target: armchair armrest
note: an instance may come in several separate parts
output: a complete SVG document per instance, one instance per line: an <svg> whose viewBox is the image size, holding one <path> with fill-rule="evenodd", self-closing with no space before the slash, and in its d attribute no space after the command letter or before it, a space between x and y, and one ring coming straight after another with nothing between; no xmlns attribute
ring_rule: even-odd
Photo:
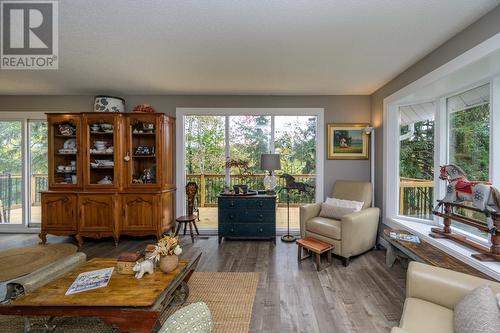
<svg viewBox="0 0 500 333"><path fill-rule="evenodd" d="M390 332L391 333L409 333L409 332L401 328L397 327L393 327Z"/></svg>
<svg viewBox="0 0 500 333"><path fill-rule="evenodd" d="M304 238L305 236L305 225L308 220L319 215L321 208L321 203L316 203L312 204L307 204L300 207L300 229L301 237Z"/></svg>
<svg viewBox="0 0 500 333"><path fill-rule="evenodd" d="M342 241L341 254L342 257L348 258L354 255L360 254L374 247L376 240L379 221L379 215L380 211L379 208L368 208L357 212L345 215L342 219L341 230L341 237Z"/></svg>
<svg viewBox="0 0 500 333"><path fill-rule="evenodd" d="M489 285L495 293L500 292L500 283L495 282L466 274L442 268L415 262L410 262L407 272L407 279L406 296L417 298L443 306L449 309L453 309L456 304L467 294L474 289L482 285Z"/></svg>

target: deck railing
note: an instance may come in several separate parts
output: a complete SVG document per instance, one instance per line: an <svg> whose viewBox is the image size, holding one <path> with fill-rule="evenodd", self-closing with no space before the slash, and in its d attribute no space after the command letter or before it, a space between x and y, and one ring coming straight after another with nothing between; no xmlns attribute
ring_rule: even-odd
<svg viewBox="0 0 500 333"><path fill-rule="evenodd" d="M199 207L217 206L217 195L224 190L225 182L225 174L187 174L187 181L192 181L197 183L199 187L197 196ZM307 193L300 193L297 191L290 191L290 205L299 205L307 203L311 203L315 201L315 190L314 190L316 175L312 174L297 174L293 176L297 182L303 182L312 186L311 190ZM251 189L264 189L263 180L266 174L242 175L235 175L230 175L230 186L241 184L245 184ZM278 194L278 204L282 205L286 204L286 191L280 191ZM278 189L285 186L285 179L277 177L278 183Z"/></svg>
<svg viewBox="0 0 500 333"><path fill-rule="evenodd" d="M10 210L22 207L22 176L18 174L1 173L0 176L0 223L7 221L10 221ZM41 196L40 192L48 188L48 174L32 174L30 181L31 187L31 198L33 206L40 205L41 200Z"/></svg>
<svg viewBox="0 0 500 333"><path fill-rule="evenodd" d="M427 219L432 219L432 212L434 204L434 181L428 180L408 178L400 178L399 201L399 214L401 215Z"/></svg>

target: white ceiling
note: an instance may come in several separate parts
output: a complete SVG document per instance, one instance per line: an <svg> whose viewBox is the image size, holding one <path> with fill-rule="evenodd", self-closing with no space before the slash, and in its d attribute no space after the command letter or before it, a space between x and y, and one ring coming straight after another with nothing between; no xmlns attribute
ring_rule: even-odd
<svg viewBox="0 0 500 333"><path fill-rule="evenodd" d="M244 1L225 0L213 1L200 1L64 0L59 3L60 19L59 36L59 70L33 71L0 70L0 94L267 94L370 94L425 55L499 4L500 0L395 0L267 1L262 0Z"/></svg>

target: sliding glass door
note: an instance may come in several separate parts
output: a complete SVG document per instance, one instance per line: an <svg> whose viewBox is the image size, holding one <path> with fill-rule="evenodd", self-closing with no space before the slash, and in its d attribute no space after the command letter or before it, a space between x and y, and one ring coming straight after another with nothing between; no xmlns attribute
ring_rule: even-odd
<svg viewBox="0 0 500 333"><path fill-rule="evenodd" d="M47 124L45 120L33 120L21 117L9 117L9 119L0 119L0 231L9 229L18 230L31 226L39 226L41 221L40 202L40 191L47 190Z"/></svg>
<svg viewBox="0 0 500 333"><path fill-rule="evenodd" d="M200 229L217 229L217 196L225 187L240 184L248 185L250 189L264 189L263 182L265 171L260 169L260 158L263 153L275 152L281 155L282 169L275 172L279 180L277 228L285 228L288 221L286 204L287 196L285 178L280 176L285 173L306 184L306 192L290 191L290 227L299 229L299 207L306 203L314 202L316 194L317 154L317 127L318 117L314 115L288 116L260 115L205 115L187 115L183 117L184 139L184 156L183 167L185 171L184 185L188 182L197 182L198 188L195 204L199 211L200 221L196 223Z"/></svg>

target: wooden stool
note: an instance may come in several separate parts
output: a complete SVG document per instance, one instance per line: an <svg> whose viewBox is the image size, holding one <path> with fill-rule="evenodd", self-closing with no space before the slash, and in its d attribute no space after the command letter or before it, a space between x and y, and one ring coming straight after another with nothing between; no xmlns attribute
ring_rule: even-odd
<svg viewBox="0 0 500 333"><path fill-rule="evenodd" d="M194 244L194 241L193 224L196 231L196 234L199 235L199 232L195 222L197 216L193 215L184 215L186 216L181 216L175 219L178 223L178 226L175 233L176 237L178 235L181 228L182 224L184 224L184 228L183 235L187 235L186 234L187 225L189 225L191 239Z"/></svg>
<svg viewBox="0 0 500 333"><path fill-rule="evenodd" d="M304 248L314 253L315 253L315 257L317 272L328 266L320 267L320 255L325 252L327 252L327 258L329 263L328 267L332 262L332 255L331 251L334 249L334 245L326 243L311 237L307 237L302 239L297 240L296 243L298 246L298 260L299 262L311 256L310 254L302 258L302 248Z"/></svg>

